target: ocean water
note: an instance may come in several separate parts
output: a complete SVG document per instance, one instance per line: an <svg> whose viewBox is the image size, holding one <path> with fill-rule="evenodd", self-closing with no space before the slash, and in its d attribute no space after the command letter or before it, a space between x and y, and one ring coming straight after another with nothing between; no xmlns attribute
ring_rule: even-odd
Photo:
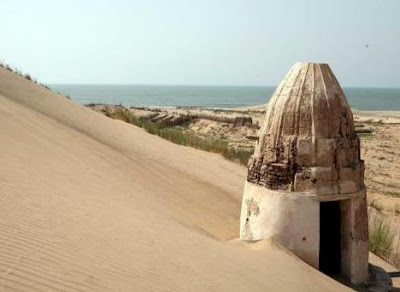
<svg viewBox="0 0 400 292"><path fill-rule="evenodd" d="M120 104L126 106L160 106L167 107L186 106L228 108L240 107L263 104L268 102L276 87L264 86L175 86L153 85L89 85L67 84L52 84L48 86L56 91L69 96L74 100L82 104L93 103ZM363 110L400 110L400 88L345 88L343 89L352 108Z"/></svg>

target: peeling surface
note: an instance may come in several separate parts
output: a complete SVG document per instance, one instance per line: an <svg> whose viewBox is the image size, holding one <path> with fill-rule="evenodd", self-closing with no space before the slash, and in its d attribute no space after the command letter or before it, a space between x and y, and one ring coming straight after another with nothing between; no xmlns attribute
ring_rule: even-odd
<svg viewBox="0 0 400 292"><path fill-rule="evenodd" d="M249 217L253 215L256 216L258 216L260 212L259 206L259 202L258 202L252 198L247 200L246 199L247 209L247 217Z"/></svg>
<svg viewBox="0 0 400 292"><path fill-rule="evenodd" d="M350 193L361 190L364 186L363 181L363 162L360 158L359 138L355 132L352 113L342 89L327 64L301 63L295 65L278 87L271 99L267 111L266 116L259 133L260 138L254 154L249 161L247 181L275 190L305 191L318 193L323 186L325 194L328 187L332 190L328 194L341 194ZM310 178L309 173L314 174Z"/></svg>
<svg viewBox="0 0 400 292"><path fill-rule="evenodd" d="M249 218L246 218L246 222L244 226L244 228L242 234L242 239L247 240L253 240L253 233L252 235L251 228L249 222Z"/></svg>

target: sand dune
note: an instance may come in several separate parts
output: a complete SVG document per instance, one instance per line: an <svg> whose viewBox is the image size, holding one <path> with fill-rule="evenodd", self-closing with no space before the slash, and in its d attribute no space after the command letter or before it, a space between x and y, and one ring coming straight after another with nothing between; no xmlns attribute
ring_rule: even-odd
<svg viewBox="0 0 400 292"><path fill-rule="evenodd" d="M347 288L308 266L281 248L267 241L249 245L232 239L238 237L239 213L245 169L214 154L172 144L131 125L107 118L0 68L0 290L11 291L202 291L339 291Z"/></svg>

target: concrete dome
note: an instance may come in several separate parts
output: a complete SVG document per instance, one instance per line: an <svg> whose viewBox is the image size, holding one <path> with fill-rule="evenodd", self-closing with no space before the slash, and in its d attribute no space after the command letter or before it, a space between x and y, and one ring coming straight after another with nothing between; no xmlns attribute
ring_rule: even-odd
<svg viewBox="0 0 400 292"><path fill-rule="evenodd" d="M329 275L341 273L353 283L364 283L368 278L368 225L366 195L364 184L364 164L360 157L360 143L354 129L352 113L338 82L327 64L299 63L294 65L286 77L280 84L269 102L265 119L260 129L258 142L254 153L249 162L247 179L244 188L240 224L240 239L252 241L270 238L276 240L312 266Z"/></svg>
<svg viewBox="0 0 400 292"><path fill-rule="evenodd" d="M364 188L363 179L364 168L359 151L359 140L354 129L352 113L345 96L337 80L327 64L307 63L297 63L291 69L285 78L277 88L268 105L266 116L259 133L259 140L254 154L249 162L248 181L268 188L301 192L308 192L327 195L336 194L354 193Z"/></svg>

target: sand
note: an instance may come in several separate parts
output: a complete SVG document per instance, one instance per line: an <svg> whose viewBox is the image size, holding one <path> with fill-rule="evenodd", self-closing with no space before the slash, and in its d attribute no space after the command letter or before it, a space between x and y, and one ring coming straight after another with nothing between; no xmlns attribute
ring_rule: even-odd
<svg viewBox="0 0 400 292"><path fill-rule="evenodd" d="M361 149L361 156L366 165L365 176L365 182L367 186L368 198L370 206L376 209L395 222L396 227L400 232L400 178L397 174L400 170L400 115L400 111L384 111L362 110L352 109L357 130L364 131L368 130L372 132L360 133ZM201 137L219 140L225 138L233 148L252 151L255 141L247 138L258 137L258 129L254 127L237 127L217 119L226 118L233 119L240 116L251 117L254 123L261 124L264 117L266 105L241 108L225 109L181 108L177 109L171 108L160 108L161 115L196 115L200 117L192 121L182 128L182 131ZM155 113L149 110L130 108L131 112L138 117ZM104 105L88 106L98 112L104 112ZM116 109L118 106L106 106L110 109Z"/></svg>
<svg viewBox="0 0 400 292"><path fill-rule="evenodd" d="M217 155L170 143L158 137L146 133L141 129L123 122L110 119L51 92L5 70L0 69L0 291L259 291L338 291L349 289L308 266L276 244L266 241L250 244L237 241L242 190L246 169L224 159Z"/></svg>

